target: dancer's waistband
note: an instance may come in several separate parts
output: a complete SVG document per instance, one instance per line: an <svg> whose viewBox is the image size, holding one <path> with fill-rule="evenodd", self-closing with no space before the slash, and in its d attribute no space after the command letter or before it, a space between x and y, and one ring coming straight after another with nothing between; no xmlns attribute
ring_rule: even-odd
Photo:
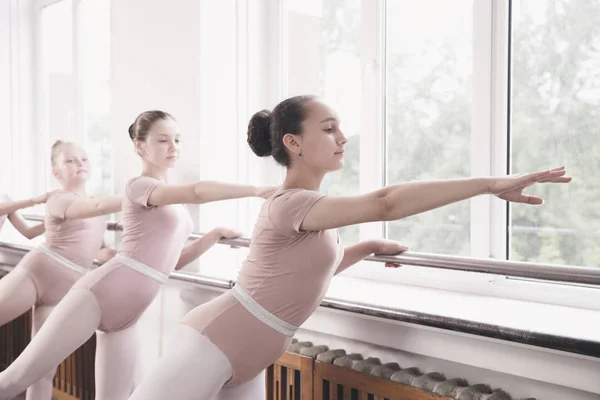
<svg viewBox="0 0 600 400"><path fill-rule="evenodd" d="M163 285L169 278L169 276L146 265L138 261L131 258L118 253L115 257L119 262L132 269L157 281Z"/></svg>
<svg viewBox="0 0 600 400"><path fill-rule="evenodd" d="M76 264L70 260L59 254L50 249L43 244L38 244L37 249L44 253L65 267L84 275L87 271L87 269L80 266Z"/></svg>
<svg viewBox="0 0 600 400"><path fill-rule="evenodd" d="M259 304L237 283L232 289L232 294L251 314L262 322L278 332L290 337L293 337L298 329L299 328L282 320L268 311Z"/></svg>

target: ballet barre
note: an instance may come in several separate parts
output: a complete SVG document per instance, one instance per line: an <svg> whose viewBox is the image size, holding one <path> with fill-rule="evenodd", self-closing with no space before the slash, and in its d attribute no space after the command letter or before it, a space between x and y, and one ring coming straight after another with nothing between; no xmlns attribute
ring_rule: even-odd
<svg viewBox="0 0 600 400"><path fill-rule="evenodd" d="M500 260L490 259L422 253L408 251L397 256L369 256L365 260L386 263L398 263L403 265L490 274L555 282L560 282L585 285L600 286L600 268L595 267L569 266ZM249 247L250 239L240 238L238 239L222 239L219 243L235 247ZM107 231L122 231L122 225L115 221L107 221ZM43 221L43 217L35 215L26 215L25 218L34 221ZM194 239L202 237L203 233L193 233L189 239Z"/></svg>

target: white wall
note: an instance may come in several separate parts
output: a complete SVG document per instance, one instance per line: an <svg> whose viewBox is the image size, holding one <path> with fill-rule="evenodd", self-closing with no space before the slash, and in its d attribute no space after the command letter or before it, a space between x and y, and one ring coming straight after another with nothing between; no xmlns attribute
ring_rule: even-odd
<svg viewBox="0 0 600 400"><path fill-rule="evenodd" d="M198 178L199 160L194 150L198 148L199 139L197 133L200 129L199 111L201 103L199 88L200 82L199 72L200 68L200 30L199 23L200 7L197 1L173 1L166 8L163 2L139 0L112 1L111 20L111 78L113 131L115 158L115 188L120 194L127 180L139 173L141 164L128 135L128 128L140 112L152 109L162 109L174 115L180 123L184 137L184 145L178 169L171 177L175 180L193 180Z"/></svg>

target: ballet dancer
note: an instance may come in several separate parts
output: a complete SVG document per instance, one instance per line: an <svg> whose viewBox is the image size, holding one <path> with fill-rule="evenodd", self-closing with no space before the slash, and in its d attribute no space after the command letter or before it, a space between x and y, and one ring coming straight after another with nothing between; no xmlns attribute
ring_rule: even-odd
<svg viewBox="0 0 600 400"><path fill-rule="evenodd" d="M118 212L121 208L121 198L116 196L93 198L87 198L85 185L90 176L90 166L85 150L73 143L58 141L52 146L51 159L53 176L60 182L62 189L52 192L47 196L44 223L46 229L44 242L26 254L15 268L6 276L0 280L0 327L25 313L33 307L33 339L35 337L56 305L67 293L74 283L90 269L95 257L101 262L106 261L115 254L114 250L105 246L103 238L106 227L104 215ZM50 400L52 395L52 381L56 368L49 368L35 380L29 383L26 396L27 400ZM41 202L45 196L41 196L35 200ZM4 395L0 389L0 396Z"/></svg>

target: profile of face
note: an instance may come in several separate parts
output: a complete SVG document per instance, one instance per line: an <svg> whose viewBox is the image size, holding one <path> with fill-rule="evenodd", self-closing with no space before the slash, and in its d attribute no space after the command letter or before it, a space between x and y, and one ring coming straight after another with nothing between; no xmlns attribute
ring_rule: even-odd
<svg viewBox="0 0 600 400"><path fill-rule="evenodd" d="M59 142L53 146L52 167L53 176L60 182L65 185L72 186L83 184L89 179L91 172L91 166L86 153L82 147L73 143L65 143Z"/></svg>
<svg viewBox="0 0 600 400"><path fill-rule="evenodd" d="M292 161L292 166L303 164L310 169L326 173L341 169L344 165L344 146L348 140L340 128L340 120L335 111L320 99L314 99L304 103L306 117L302 122L302 135L284 134L283 139L284 144L290 154Z"/></svg>
<svg viewBox="0 0 600 400"><path fill-rule="evenodd" d="M174 167L180 154L180 145L181 137L179 124L173 118L167 118L163 119L158 119L153 122L143 140L139 138L134 139L134 143L137 151L142 157L144 161L162 168L170 168Z"/></svg>

